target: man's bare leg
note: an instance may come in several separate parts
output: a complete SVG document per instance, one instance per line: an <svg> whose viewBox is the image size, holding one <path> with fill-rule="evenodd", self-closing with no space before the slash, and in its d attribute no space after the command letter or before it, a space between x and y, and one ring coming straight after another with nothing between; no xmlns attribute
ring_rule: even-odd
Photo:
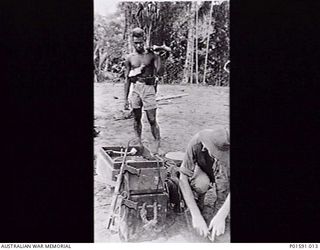
<svg viewBox="0 0 320 250"><path fill-rule="evenodd" d="M140 108L136 109L133 109L134 123L134 130L136 138L136 139L135 143L139 146L142 146L141 136L142 130L142 125L141 121L142 113L142 109Z"/></svg>
<svg viewBox="0 0 320 250"><path fill-rule="evenodd" d="M153 151L155 151L152 153L159 153L160 141L160 129L158 123L157 125L156 116L156 109L150 109L152 110L147 110L146 112L149 123L151 127L151 131L153 136L155 140L155 146Z"/></svg>

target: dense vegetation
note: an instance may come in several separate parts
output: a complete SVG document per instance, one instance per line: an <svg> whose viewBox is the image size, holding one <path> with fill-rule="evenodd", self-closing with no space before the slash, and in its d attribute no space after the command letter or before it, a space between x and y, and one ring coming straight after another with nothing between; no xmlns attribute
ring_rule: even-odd
<svg viewBox="0 0 320 250"><path fill-rule="evenodd" d="M94 47L95 75L96 81L102 81L109 78L118 79L123 76L123 61L126 54L132 51L132 47L130 41L130 31L135 27L140 27L145 30L147 46L165 44L171 48L172 52L169 57L165 60L163 74L163 82L170 84L186 84L190 83L223 86L229 86L229 74L226 66L229 60L229 1L217 2L187 2L120 2L116 13L106 17L95 14L94 27Z"/></svg>

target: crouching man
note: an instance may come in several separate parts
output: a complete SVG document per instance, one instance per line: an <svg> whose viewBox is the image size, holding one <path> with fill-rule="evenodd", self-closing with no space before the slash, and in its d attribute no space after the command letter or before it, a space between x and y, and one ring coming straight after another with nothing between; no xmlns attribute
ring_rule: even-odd
<svg viewBox="0 0 320 250"><path fill-rule="evenodd" d="M230 143L228 130L222 126L215 126L211 129L203 130L193 136L187 147L186 153L180 168L180 175L179 184L186 204L190 211L192 219L192 225L199 234L204 237L208 237L213 241L216 235L218 236L224 233L225 229L225 221L229 213L230 207L229 181L230 177L229 158L229 151ZM207 192L213 183L215 186L217 199L213 205L215 215L211 220L209 228L202 214L204 206L204 199Z"/></svg>

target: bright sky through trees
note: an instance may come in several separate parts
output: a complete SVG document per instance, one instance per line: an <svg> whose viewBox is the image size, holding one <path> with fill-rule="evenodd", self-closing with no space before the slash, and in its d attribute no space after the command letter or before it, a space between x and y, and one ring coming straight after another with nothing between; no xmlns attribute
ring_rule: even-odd
<svg viewBox="0 0 320 250"><path fill-rule="evenodd" d="M120 1L114 0L94 0L94 13L101 14L99 15L105 16L109 14L111 14L115 12L117 7L117 3Z"/></svg>

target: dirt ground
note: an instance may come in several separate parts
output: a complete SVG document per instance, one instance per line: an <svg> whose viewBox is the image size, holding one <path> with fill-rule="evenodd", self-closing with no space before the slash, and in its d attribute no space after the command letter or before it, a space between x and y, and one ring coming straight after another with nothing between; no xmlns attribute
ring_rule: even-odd
<svg viewBox="0 0 320 250"><path fill-rule="evenodd" d="M216 124L229 126L229 88L225 87L171 85L160 85L158 88L158 97L183 94L187 93L188 95L184 97L158 102L157 117L161 132L161 150L165 152L178 151L184 151L188 142L195 133L202 129L211 127ZM94 139L95 155L101 146L115 146L126 145L127 141L134 137L133 124L133 119L118 120L114 119L119 117L123 104L123 83L117 83L105 82L101 83L95 83L94 89L95 127L101 133ZM112 235L106 228L106 223L110 205L112 193L104 183L100 181L95 173L95 242L120 242L118 235ZM167 219L168 223L166 230L152 239L152 242L209 242L208 240L197 237L195 233L188 229L184 215L170 214ZM142 139L144 145L148 147L150 143L153 139L148 122L144 114L142 120L143 124ZM206 216L209 221L212 215L209 204L213 202L215 198L213 192L209 192L208 196L205 201ZM230 242L230 232L228 229L225 234L216 241L218 242Z"/></svg>

